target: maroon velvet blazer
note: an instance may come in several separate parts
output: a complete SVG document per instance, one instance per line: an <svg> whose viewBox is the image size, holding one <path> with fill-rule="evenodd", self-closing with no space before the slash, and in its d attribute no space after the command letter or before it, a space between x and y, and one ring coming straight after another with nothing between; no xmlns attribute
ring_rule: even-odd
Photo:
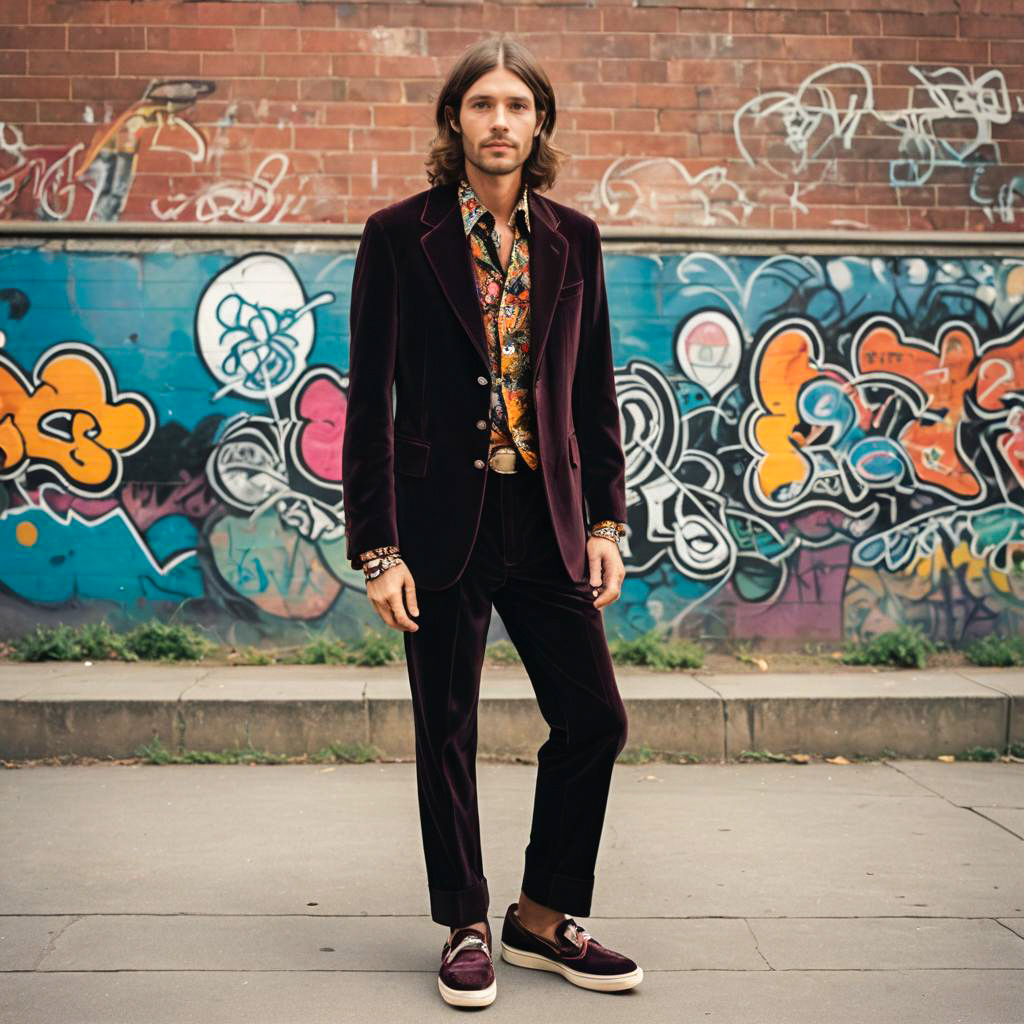
<svg viewBox="0 0 1024 1024"><path fill-rule="evenodd" d="M456 582L467 564L479 524L488 467L490 368L485 330L454 182L429 189L372 213L365 224L356 258L351 295L349 381L342 464L348 560L358 569L360 551L396 543L418 587L438 590ZM572 579L586 580L586 525L601 519L626 520L625 475L599 230L593 219L530 188L531 374L541 472L560 552Z"/></svg>

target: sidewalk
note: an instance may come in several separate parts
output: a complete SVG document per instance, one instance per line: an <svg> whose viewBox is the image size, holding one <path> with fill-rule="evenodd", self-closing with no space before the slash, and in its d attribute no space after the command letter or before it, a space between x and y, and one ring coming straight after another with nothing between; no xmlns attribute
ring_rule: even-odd
<svg viewBox="0 0 1024 1024"><path fill-rule="evenodd" d="M616 765L599 856L592 916L581 920L597 939L636 958L646 972L640 987L619 995L584 992L552 974L522 970L496 958L498 1000L484 1011L487 1022L570 1021L619 1024L1021 1024L1024 1012L1024 765L907 760L868 764ZM412 763L329 766L38 766L0 772L0 1020L14 1024L294 1024L454 1021L460 1011L442 1003L435 980L445 929L429 920ZM481 763L478 768L481 822L495 944L505 908L518 894L536 776L532 765Z"/></svg>
<svg viewBox="0 0 1024 1024"><path fill-rule="evenodd" d="M69 755L128 757L156 736L170 749L221 750L248 745L278 754L312 753L334 743L374 743L388 758L413 759L414 742L409 685L404 665L379 668L344 666L226 666L51 662L38 664L0 663L0 759ZM622 666L615 672L630 720L626 753L643 747L711 761L729 761L745 750L816 755L935 757L981 745L1005 754L1011 743L1024 743L1024 670L968 668L914 671L841 670L801 674L658 672ZM548 734L527 676L520 666L486 666L481 683L479 753L532 758Z"/></svg>

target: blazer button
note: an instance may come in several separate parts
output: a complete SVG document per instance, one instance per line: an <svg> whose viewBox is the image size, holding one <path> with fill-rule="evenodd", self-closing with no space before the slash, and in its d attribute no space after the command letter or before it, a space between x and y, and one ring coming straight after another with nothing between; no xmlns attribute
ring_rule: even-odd
<svg viewBox="0 0 1024 1024"><path fill-rule="evenodd" d="M476 459L474 463L475 468L482 469L484 468L485 464L484 460Z"/></svg>
<svg viewBox="0 0 1024 1024"><path fill-rule="evenodd" d="M481 430L486 429L487 425L487 421L483 419L479 419L481 420L476 421L476 427Z"/></svg>
<svg viewBox="0 0 1024 1024"><path fill-rule="evenodd" d="M489 383L488 378L482 375L477 377L477 382L482 385L485 385Z"/></svg>

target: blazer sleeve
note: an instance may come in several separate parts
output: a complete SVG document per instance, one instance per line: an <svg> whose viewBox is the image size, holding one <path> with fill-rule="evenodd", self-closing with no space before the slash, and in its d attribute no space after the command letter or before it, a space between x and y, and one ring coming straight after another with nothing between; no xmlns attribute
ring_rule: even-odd
<svg viewBox="0 0 1024 1024"><path fill-rule="evenodd" d="M393 406L392 399L398 331L398 295L396 262L385 231L374 214L366 221L356 256L352 286L349 325L349 382L342 452L342 478L347 554L353 568L362 568L360 553L378 547L398 544L393 471Z"/></svg>
<svg viewBox="0 0 1024 1024"><path fill-rule="evenodd" d="M574 380L574 399L573 418L580 452L582 487L587 509L587 522L592 524L604 519L626 523L625 460L621 442L620 415L615 386L610 327L600 234L597 224L591 220L588 270L584 292L579 352Z"/></svg>

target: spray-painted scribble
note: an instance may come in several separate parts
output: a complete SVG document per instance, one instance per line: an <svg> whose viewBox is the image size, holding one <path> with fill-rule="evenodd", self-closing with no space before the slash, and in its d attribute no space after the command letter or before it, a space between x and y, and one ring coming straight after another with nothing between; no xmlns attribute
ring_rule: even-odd
<svg viewBox="0 0 1024 1024"><path fill-rule="evenodd" d="M839 169L843 161L888 159L888 181L895 194L928 185L940 169L959 171L968 201L978 206L990 222L1014 225L1024 196L1024 176L1019 167L1005 165L995 128L1010 125L1024 107L1021 97L1012 98L1002 70L992 68L976 75L957 67L922 68L911 65L906 71L918 84L909 86L906 105L892 110L878 109L871 72L859 62L839 62L816 69L794 89L760 93L734 111L733 128L737 157L693 174L681 159L668 156L621 156L611 161L596 186L573 197L576 203L604 221L724 227L745 224L756 209L780 207L802 216L813 212L805 199L821 185L842 181ZM868 228L863 220L840 217L831 219L834 226ZM741 173L744 165L768 176L766 184Z"/></svg>
<svg viewBox="0 0 1024 1024"><path fill-rule="evenodd" d="M209 80L165 79L151 81L140 98L111 121L97 127L90 144L78 143L68 148L25 144L23 131L16 125L0 121L0 218L113 222L121 218L142 162L149 153L177 153L188 160L194 173L206 179L216 170L219 147L209 145L203 132L189 121L186 115L199 101L215 92L216 84ZM309 197L285 188L291 162L285 153L268 154L248 178L221 178L190 193L179 190L169 197L150 200L150 214L159 221L177 221L191 208L196 222L235 221L277 223L300 213ZM236 136L246 129L232 125Z"/></svg>

